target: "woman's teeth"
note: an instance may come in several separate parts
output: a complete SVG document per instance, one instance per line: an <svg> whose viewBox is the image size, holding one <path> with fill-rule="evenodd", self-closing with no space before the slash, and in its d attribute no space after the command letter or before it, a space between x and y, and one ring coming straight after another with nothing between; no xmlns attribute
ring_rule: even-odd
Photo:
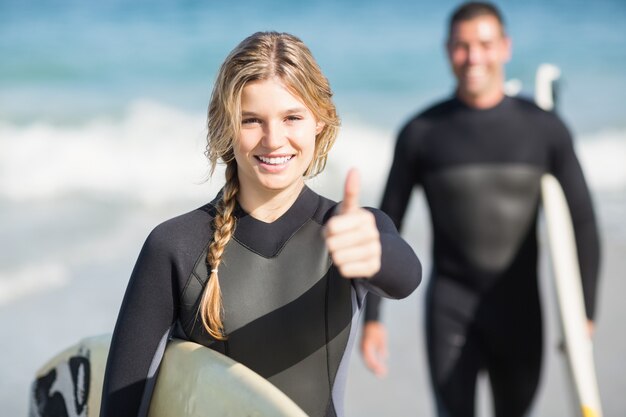
<svg viewBox="0 0 626 417"><path fill-rule="evenodd" d="M257 157L261 162L272 165L278 165L283 164L290 160L293 156L274 157L270 157L258 156Z"/></svg>

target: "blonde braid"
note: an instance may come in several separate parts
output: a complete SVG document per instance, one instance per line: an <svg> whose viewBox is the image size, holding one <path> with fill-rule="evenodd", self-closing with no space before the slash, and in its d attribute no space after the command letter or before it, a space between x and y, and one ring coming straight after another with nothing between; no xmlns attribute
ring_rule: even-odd
<svg viewBox="0 0 626 417"><path fill-rule="evenodd" d="M234 232L236 220L233 214L236 203L236 196L239 190L236 162L232 161L226 167L226 183L223 190L222 198L217 208L217 213L213 221L214 229L213 240L209 247L207 262L211 269L210 274L201 302L200 307L202 322L208 333L217 340L226 340L223 323L223 309L221 291L218 276L218 268L221 262L224 251Z"/></svg>

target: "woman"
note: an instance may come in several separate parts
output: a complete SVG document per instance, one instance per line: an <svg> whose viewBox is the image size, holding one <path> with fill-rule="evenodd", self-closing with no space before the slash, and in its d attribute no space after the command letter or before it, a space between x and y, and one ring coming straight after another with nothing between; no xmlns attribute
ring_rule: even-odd
<svg viewBox="0 0 626 417"><path fill-rule="evenodd" d="M292 35L269 32L255 34L242 41L227 57L218 74L209 106L207 155L213 171L219 159L226 164L226 183L216 198L205 206L159 225L148 237L132 274L114 332L106 370L101 417L145 416L158 366L167 340L172 336L197 342L223 353L265 377L295 401L310 416L342 415L342 399L350 352L366 292L370 290L387 297L400 298L409 295L421 281L421 265L410 247L400 238L391 221L381 212L358 207L358 179L354 171L347 176L344 202L339 205L314 193L303 181L322 171L339 125L329 85L305 44Z"/></svg>

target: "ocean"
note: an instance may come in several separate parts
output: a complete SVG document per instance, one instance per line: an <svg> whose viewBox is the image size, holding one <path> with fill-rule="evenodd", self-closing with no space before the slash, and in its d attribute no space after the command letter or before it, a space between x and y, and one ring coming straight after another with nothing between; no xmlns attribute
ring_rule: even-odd
<svg viewBox="0 0 626 417"><path fill-rule="evenodd" d="M223 176L219 169L211 180L204 156L206 109L216 71L228 52L243 38L258 30L293 32L307 43L330 81L343 126L325 172L310 182L311 187L333 199L341 199L341 179L351 165L359 168L365 183L362 204L377 206L391 160L395 135L404 122L422 108L452 93L454 82L444 54L446 18L458 1L348 0L340 2L329 0L298 3L275 0L205 1L144 1L0 0L0 321L6 333L0 340L0 407L3 415L26 415L29 384L36 369L48 358L81 337L111 331L127 280L142 243L153 226L170 217L202 205L220 189ZM537 68L542 62L557 65L563 74L559 83L558 112L574 134L576 148L595 200L605 249L599 325L596 352L607 357L598 365L607 415L626 415L626 401L608 387L626 383L613 366L626 347L619 319L626 311L616 299L624 265L622 249L626 248L626 66L626 4L621 0L496 1L502 9L513 44L513 58L507 66L507 78L521 81L523 95L532 96ZM388 388L400 380L408 398L387 409L389 415L432 414L423 361L386 382ZM427 212L417 192L416 218L405 234L428 267ZM355 352L355 383L349 383L346 407L349 416L378 415L356 405L357 389L377 389L374 380L358 385L366 375ZM411 340L399 342L397 358L408 358L420 354L417 323ZM397 316L419 320L419 293L397 308ZM559 404L544 395L538 406L545 416L558 415ZM407 332L400 324L390 324L390 331ZM552 393L549 381L541 388Z"/></svg>

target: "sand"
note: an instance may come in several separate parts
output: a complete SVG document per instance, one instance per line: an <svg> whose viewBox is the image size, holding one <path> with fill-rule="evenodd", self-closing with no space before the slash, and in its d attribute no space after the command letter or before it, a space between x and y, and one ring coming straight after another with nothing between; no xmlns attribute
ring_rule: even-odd
<svg viewBox="0 0 626 417"><path fill-rule="evenodd" d="M101 262L87 265L74 264L73 275L81 277L63 285L0 304L0 326L5 332L0 341L0 406L2 416L26 416L28 407L29 387L36 369L55 354L83 337L111 331L129 274L144 238L151 227L167 215L159 211L151 217L138 213L133 222L133 232L125 234L130 238L112 240L126 256L118 258L103 253ZM384 320L388 327L390 355L388 377L381 381L365 370L358 350L353 352L345 402L346 417L390 416L434 416L426 365L422 334L423 302L426 280L415 293L405 300L388 302L383 307ZM609 212L613 206L600 204L599 215L603 233L603 262L595 346L595 353L605 416L626 416L626 397L623 392L626 382L626 363L622 360L626 352L626 334L623 323L626 318L626 304L622 299L626 289L624 274L626 267L626 240L621 223ZM542 262L541 286L546 319L545 362L540 389L532 415L546 417L572 416L566 384L564 364L557 351L558 337L553 296L546 264ZM430 268L428 252L428 225L422 198L414 199L406 225L406 237L414 246L422 260L426 271ZM483 381L479 388L479 416L491 416L487 386Z"/></svg>

